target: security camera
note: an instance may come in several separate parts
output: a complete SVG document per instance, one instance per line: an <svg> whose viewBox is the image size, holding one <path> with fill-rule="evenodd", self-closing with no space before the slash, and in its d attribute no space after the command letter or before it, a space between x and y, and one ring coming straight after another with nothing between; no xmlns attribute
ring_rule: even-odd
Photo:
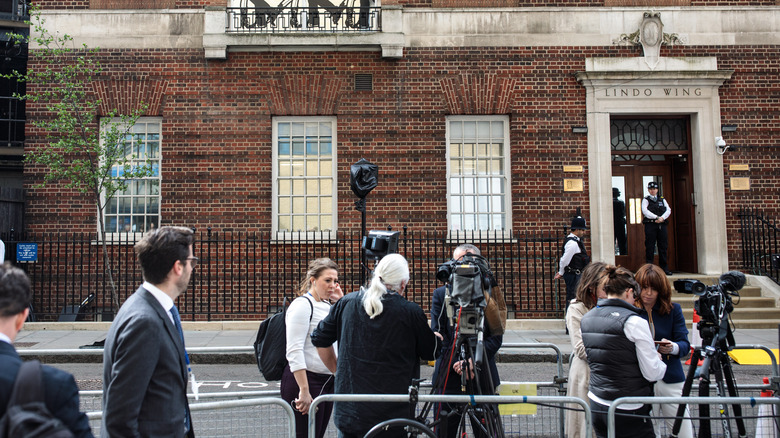
<svg viewBox="0 0 780 438"><path fill-rule="evenodd" d="M715 137L715 140L716 150L718 154L723 155L729 148L725 141L722 137L718 136L719 137Z"/></svg>

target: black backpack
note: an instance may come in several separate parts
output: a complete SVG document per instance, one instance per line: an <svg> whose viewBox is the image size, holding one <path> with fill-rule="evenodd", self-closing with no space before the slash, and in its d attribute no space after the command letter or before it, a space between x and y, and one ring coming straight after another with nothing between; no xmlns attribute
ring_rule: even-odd
<svg viewBox="0 0 780 438"><path fill-rule="evenodd" d="M25 437L70 438L74 437L73 433L58 418L53 416L45 406L41 363L37 361L30 361L22 363L16 378L5 414L0 419L0 438Z"/></svg>
<svg viewBox="0 0 780 438"><path fill-rule="evenodd" d="M287 364L286 355L286 326L285 317L288 306L285 298L282 309L266 319L260 324L254 346L254 350L257 361L258 369L267 381L281 380L284 368ZM307 298L312 310L309 321L311 322L313 315L313 303Z"/></svg>

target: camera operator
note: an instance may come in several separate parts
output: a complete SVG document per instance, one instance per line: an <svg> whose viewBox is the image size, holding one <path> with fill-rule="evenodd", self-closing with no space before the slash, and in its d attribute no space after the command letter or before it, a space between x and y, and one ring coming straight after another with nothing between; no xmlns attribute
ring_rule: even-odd
<svg viewBox="0 0 780 438"><path fill-rule="evenodd" d="M633 306L640 289L629 270L621 267L608 266L604 288L608 298L599 300L597 306L584 315L581 321L581 330L591 373L588 396L590 401L594 431L599 438L607 436L607 413L612 401L620 397L633 396L652 396L652 383L663 378L667 369L655 347L648 322L640 316L640 309ZM649 415L651 406L640 404L622 404L615 414L615 428L618 437L645 438L655 438L653 425Z"/></svg>
<svg viewBox="0 0 780 438"><path fill-rule="evenodd" d="M461 387L461 376L464 364L454 359L455 335L453 328L448 320L447 313L444 303L447 292L451 292L451 284L447 284L436 289L433 294L431 310L431 329L435 332L440 333L443 339L441 349L437 354L437 358L432 378L435 394L442 394L459 395L464 393ZM500 380L495 360L495 355L501 346L503 339L503 335L492 335L486 323L483 345L487 367L483 367L483 373L490 373L490 380L485 376L479 376L482 386L480 390L483 394L490 395L495 393ZM454 249L452 261L460 260L466 254L482 255L476 246L469 244L462 244ZM460 419L459 415L450 415L447 420L447 438L455 437ZM439 410L451 412L459 408L459 404L443 404ZM437 436L444 437L441 426L436 428ZM467 378L473 379L473 364L470 364L472 370ZM487 382L492 381L492 385Z"/></svg>

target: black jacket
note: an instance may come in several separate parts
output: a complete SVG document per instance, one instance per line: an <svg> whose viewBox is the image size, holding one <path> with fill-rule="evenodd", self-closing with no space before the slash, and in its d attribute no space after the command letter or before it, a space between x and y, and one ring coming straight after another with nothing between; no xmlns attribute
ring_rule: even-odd
<svg viewBox="0 0 780 438"><path fill-rule="evenodd" d="M438 340L429 326L425 313L418 305L395 293L388 293L382 298L383 312L373 319L369 318L362 305L363 291L347 294L335 304L326 318L322 320L311 336L312 343L318 347L327 347L338 341L338 357L335 390L336 394L407 394L412 379L419 376L420 359L433 360L438 346ZM410 417L410 403L383 403L337 402L334 409L334 422L338 429L344 433L362 436L377 423L393 418Z"/></svg>
<svg viewBox="0 0 780 438"><path fill-rule="evenodd" d="M79 403L78 388L72 375L64 371L44 365L42 370L45 404L48 410L73 432L76 437L93 437L87 416L79 410ZM13 346L0 340L0 393L0 416L5 414L12 389L22 361Z"/></svg>
<svg viewBox="0 0 780 438"><path fill-rule="evenodd" d="M612 400L626 396L652 396L652 385L642 374L637 357L635 344L626 337L624 331L624 324L631 315L639 315L640 310L619 299L603 299L598 301L598 306L586 313L581 322L581 331L591 373L589 390L601 399Z"/></svg>

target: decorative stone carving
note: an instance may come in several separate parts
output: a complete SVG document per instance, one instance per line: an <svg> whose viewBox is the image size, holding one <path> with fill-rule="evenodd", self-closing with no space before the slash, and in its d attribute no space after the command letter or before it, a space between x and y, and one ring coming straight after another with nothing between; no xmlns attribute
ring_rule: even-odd
<svg viewBox="0 0 780 438"><path fill-rule="evenodd" d="M648 12L644 12L642 21L638 30L630 34L622 34L615 43L619 45L640 45L642 46L646 64L652 68L657 64L660 57L660 49L662 44L669 45L683 44L683 42L677 34L668 34L663 32L663 24L660 17L660 13Z"/></svg>

